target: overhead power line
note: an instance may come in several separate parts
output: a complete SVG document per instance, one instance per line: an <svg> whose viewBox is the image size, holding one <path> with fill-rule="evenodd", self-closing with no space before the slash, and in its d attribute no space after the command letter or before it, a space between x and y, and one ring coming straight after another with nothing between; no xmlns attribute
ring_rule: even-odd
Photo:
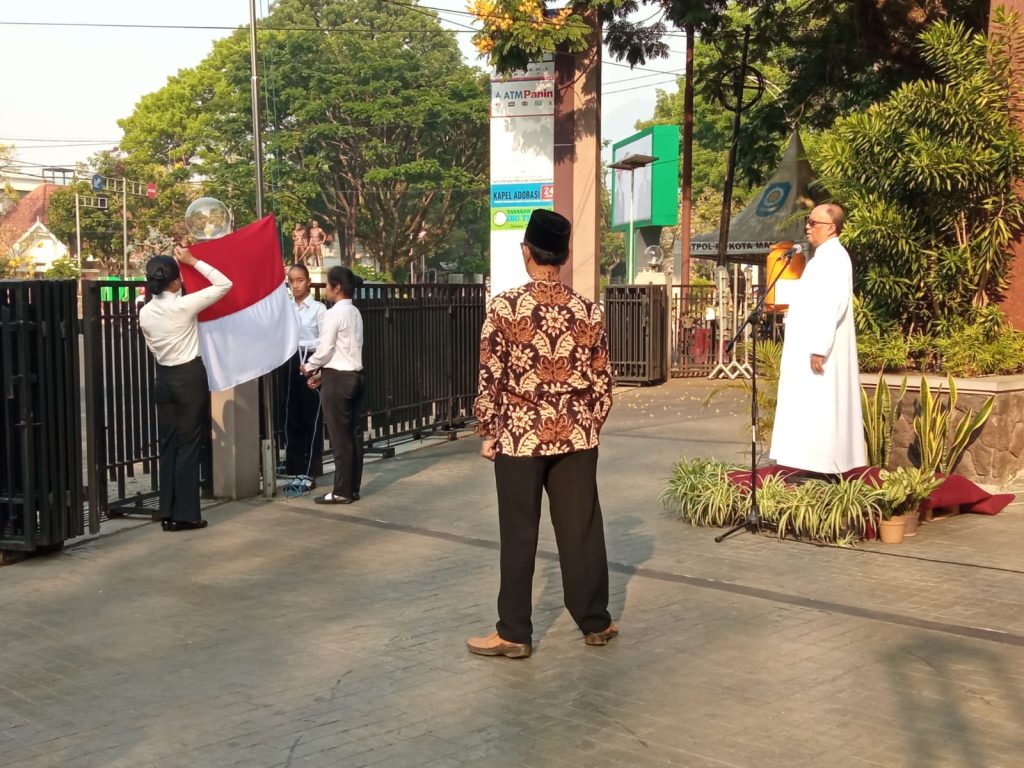
<svg viewBox="0 0 1024 768"><path fill-rule="evenodd" d="M602 91L603 96L646 88L653 88L658 86L679 83L678 82L680 76L672 79L639 85L608 91Z"/></svg>
<svg viewBox="0 0 1024 768"><path fill-rule="evenodd" d="M89 28L197 31L235 31L247 28L248 25L200 25L91 22L7 21L0 20L0 26L45 27ZM395 32L406 34L437 33L453 33L457 34L478 31L471 28L466 30L434 29L419 27L404 29L393 28L373 29L362 27L330 26L306 26L294 25L284 26L262 25L257 24L257 32L322 32L364 34L376 34Z"/></svg>
<svg viewBox="0 0 1024 768"><path fill-rule="evenodd" d="M64 138L20 137L0 137L0 141L17 141L46 142L65 142L88 143L96 144L109 143L117 143L117 140L105 139Z"/></svg>

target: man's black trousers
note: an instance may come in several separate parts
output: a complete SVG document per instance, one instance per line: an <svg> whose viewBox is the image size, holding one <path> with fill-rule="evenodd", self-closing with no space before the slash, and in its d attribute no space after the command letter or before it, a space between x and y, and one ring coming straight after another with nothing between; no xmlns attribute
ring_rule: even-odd
<svg viewBox="0 0 1024 768"><path fill-rule="evenodd" d="M598 497L596 475L598 448L547 457L496 457L495 465L501 545L500 554L501 585L498 600L499 620L496 627L500 636L509 642L532 643L532 589L543 491L547 492L559 556L565 606L583 633L604 631L612 620L608 611L609 585L602 516Z"/></svg>

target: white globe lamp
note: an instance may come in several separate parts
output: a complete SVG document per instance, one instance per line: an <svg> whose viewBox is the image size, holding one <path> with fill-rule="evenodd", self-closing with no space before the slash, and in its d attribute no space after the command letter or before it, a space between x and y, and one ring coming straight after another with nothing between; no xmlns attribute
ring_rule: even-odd
<svg viewBox="0 0 1024 768"><path fill-rule="evenodd" d="M188 206L185 216L185 225L190 236L196 240L201 241L219 238L229 233L231 229L231 219L229 210L223 203L213 197L202 197L195 200Z"/></svg>

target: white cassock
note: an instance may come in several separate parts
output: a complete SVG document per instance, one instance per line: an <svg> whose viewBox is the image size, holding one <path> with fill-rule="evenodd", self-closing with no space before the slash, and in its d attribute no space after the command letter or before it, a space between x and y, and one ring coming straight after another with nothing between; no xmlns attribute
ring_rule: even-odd
<svg viewBox="0 0 1024 768"><path fill-rule="evenodd" d="M770 457L780 465L821 473L840 473L866 464L852 293L852 268L848 252L834 236L818 246L797 284L787 315ZM810 365L810 354L825 355L824 375L813 374Z"/></svg>

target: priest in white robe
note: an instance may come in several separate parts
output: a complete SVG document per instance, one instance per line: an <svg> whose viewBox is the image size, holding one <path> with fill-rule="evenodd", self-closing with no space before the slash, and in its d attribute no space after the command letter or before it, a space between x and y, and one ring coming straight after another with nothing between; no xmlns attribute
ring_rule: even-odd
<svg viewBox="0 0 1024 768"><path fill-rule="evenodd" d="M815 250L798 283L787 314L776 411L769 455L780 465L822 474L838 474L866 464L852 290L852 267L849 255L839 239L844 220L843 210L838 205L826 204L815 207L805 224L806 238Z"/></svg>

